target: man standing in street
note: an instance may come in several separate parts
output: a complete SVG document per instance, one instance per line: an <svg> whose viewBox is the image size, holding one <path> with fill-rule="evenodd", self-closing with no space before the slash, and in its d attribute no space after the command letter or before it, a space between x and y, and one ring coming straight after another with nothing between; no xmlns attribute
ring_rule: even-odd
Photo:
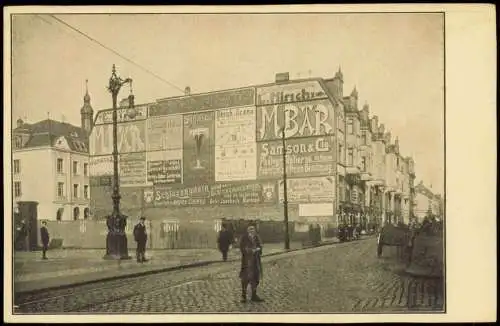
<svg viewBox="0 0 500 326"><path fill-rule="evenodd" d="M42 244L42 251L43 255L42 259L46 260L47 259L46 253L48 249L50 237L49 234L47 227L47 223L46 221L42 221L42 225L40 229L41 240Z"/></svg>
<svg viewBox="0 0 500 326"><path fill-rule="evenodd" d="M141 216L138 224L135 225L133 233L134 234L134 238L137 243L137 247L136 252L137 262L143 263L143 262L147 261L145 257L146 244L147 240L147 235L145 223L145 217Z"/></svg>
<svg viewBox="0 0 500 326"><path fill-rule="evenodd" d="M256 232L255 226L252 225L247 228L247 234L243 235L240 241L240 249L242 256L240 276L242 287L242 297L241 302L246 302L246 297L248 285L250 284L252 293L251 300L255 302L259 302L264 301L258 297L256 291L262 276L261 256L262 252L262 247L260 239Z"/></svg>
<svg viewBox="0 0 500 326"><path fill-rule="evenodd" d="M19 224L16 229L16 249L22 250L24 251L28 251L28 247L27 240L28 232L26 224L24 218Z"/></svg>
<svg viewBox="0 0 500 326"><path fill-rule="evenodd" d="M233 240L231 234L227 229L226 225L224 224L223 224L218 236L218 247L222 254L223 261L227 261L227 257L229 248Z"/></svg>

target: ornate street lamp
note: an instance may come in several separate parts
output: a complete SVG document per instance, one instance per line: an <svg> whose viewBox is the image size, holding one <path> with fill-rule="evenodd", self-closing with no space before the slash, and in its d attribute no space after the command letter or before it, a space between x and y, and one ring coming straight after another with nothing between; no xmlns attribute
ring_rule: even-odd
<svg viewBox="0 0 500 326"><path fill-rule="evenodd" d="M127 216L120 213L120 199L118 167L117 123L117 97L122 86L126 84L132 85L132 79L128 78L124 80L117 75L114 63L112 69L112 74L109 80L108 91L112 94L113 108L112 118L113 120L113 181L112 185L113 189L112 195L113 207L113 213L107 217L107 222L108 232L106 242L106 254L103 259L128 259L132 258L128 255L127 240L125 229ZM126 113L129 117L134 118L136 113L134 107L134 97L131 92L129 96L129 108Z"/></svg>
<svg viewBox="0 0 500 326"><path fill-rule="evenodd" d="M283 165L283 172L284 194L284 215L285 237L285 250L289 250L290 248L289 226L288 219L288 206L287 185L286 162L286 152L285 133L285 129L284 126L281 130L281 134L283 150L282 149Z"/></svg>

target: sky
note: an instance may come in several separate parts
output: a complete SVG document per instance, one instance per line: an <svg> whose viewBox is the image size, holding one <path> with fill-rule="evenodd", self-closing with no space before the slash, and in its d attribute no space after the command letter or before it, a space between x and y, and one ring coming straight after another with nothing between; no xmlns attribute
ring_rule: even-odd
<svg viewBox="0 0 500 326"><path fill-rule="evenodd" d="M359 93L359 104L369 103L371 115L376 115L393 137L398 136L401 154L415 158L417 182L421 180L436 193L444 193L444 57L443 21L441 14L398 13L366 14L208 14L102 15L58 14L57 17L162 78L165 82L65 26L48 15L16 15L12 22L12 122L21 117L29 123L49 118L79 125L86 78L94 112L112 107L111 97L106 88L114 63L120 76L132 78L136 104L152 102L160 98L182 95L185 87L190 85L192 93L204 92L273 82L276 72L290 72L290 78L321 77L330 79L341 66L344 77L344 94L349 94L355 85ZM119 97L126 97L130 90L125 86Z"/></svg>

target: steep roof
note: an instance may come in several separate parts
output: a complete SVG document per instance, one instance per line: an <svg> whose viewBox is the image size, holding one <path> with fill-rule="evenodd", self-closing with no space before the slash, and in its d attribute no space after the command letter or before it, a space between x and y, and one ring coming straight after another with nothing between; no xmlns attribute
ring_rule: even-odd
<svg viewBox="0 0 500 326"><path fill-rule="evenodd" d="M56 139L61 137L65 137L71 150L84 153L88 153L88 134L86 130L65 122L61 122L49 119L47 119L31 124L24 124L21 126L14 129L12 134L29 134L30 136L26 143L21 148L29 148L45 146L53 146Z"/></svg>

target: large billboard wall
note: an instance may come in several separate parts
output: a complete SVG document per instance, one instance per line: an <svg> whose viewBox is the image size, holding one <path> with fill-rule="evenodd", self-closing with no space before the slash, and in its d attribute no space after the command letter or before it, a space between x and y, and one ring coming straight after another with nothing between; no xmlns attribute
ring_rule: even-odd
<svg viewBox="0 0 500 326"><path fill-rule="evenodd" d="M317 80L256 88L249 88L160 100L155 103L140 107L140 112L133 120L120 111L118 128L119 170L122 192L132 191L137 195L137 187L142 188L144 198L140 203L143 210L159 210L176 212L203 207L219 206L222 211L232 207L260 207L265 211L268 206L270 215L276 215L276 209L282 207L283 151L286 151L286 165L290 210L295 212L291 218L299 218L298 211L314 215L315 205L321 205L321 215L332 215L335 199L335 169L336 163L334 106ZM112 172L112 115L107 111L101 111L96 118L96 124L90 138L90 171L93 187L110 187ZM244 209L228 211L242 215L246 214ZM284 148L281 129L284 125L285 140Z"/></svg>

